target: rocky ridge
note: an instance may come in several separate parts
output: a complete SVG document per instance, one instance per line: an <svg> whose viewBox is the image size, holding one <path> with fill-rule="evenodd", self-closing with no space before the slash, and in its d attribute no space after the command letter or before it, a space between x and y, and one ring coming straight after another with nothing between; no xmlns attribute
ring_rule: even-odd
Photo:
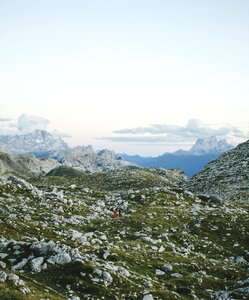
<svg viewBox="0 0 249 300"><path fill-rule="evenodd" d="M247 142L240 144L235 148L225 153L216 160L208 163L204 169L199 173L195 175L187 182L182 184L182 187L198 194L214 194L221 198L225 200L229 199L238 200L249 200L249 140Z"/></svg>
<svg viewBox="0 0 249 300"><path fill-rule="evenodd" d="M92 146L77 146L69 151L62 159L61 163L66 166L72 167L79 170L84 171L94 172L110 170L121 169L120 168L132 166L132 164L125 161L121 160L121 158L115 154L116 153L107 149L102 150L96 153Z"/></svg>
<svg viewBox="0 0 249 300"><path fill-rule="evenodd" d="M4 151L0 150L0 176L10 174L15 174L24 177L42 175L46 174L51 170L61 165L55 160L51 158L47 158L39 159L31 155L12 154Z"/></svg>

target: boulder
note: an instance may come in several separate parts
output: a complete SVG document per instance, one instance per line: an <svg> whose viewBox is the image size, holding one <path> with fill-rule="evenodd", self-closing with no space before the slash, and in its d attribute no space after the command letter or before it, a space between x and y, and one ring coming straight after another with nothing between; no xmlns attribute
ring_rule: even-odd
<svg viewBox="0 0 249 300"><path fill-rule="evenodd" d="M102 276L103 279L106 284L111 284L113 281L113 279L110 273L105 271L103 271Z"/></svg>
<svg viewBox="0 0 249 300"><path fill-rule="evenodd" d="M40 257L32 259L31 263L30 264L32 272L36 272L37 273L41 271L42 269L42 264L44 261L44 257Z"/></svg>

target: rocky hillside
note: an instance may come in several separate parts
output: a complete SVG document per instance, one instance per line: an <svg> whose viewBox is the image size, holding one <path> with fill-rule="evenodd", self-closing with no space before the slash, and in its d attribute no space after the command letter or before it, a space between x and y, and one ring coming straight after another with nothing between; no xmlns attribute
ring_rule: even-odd
<svg viewBox="0 0 249 300"><path fill-rule="evenodd" d="M37 299L61 300L66 299L76 300L85 299L141 299L145 300L160 299L215 299L249 299L249 280L248 276L249 260L248 248L249 216L249 203L230 201L219 203L201 199L176 187L182 175L179 171L149 170L140 169L111 171L104 173L82 173L76 171L74 177L68 178L65 170L28 182L13 176L0 179L0 299L32 300ZM121 208L123 214L115 219L113 212L115 208Z"/></svg>
<svg viewBox="0 0 249 300"><path fill-rule="evenodd" d="M12 154L0 150L0 176L10 174L14 174L23 177L42 175L44 175L53 169L60 165L56 160L49 158L38 159L30 155Z"/></svg>
<svg viewBox="0 0 249 300"><path fill-rule="evenodd" d="M249 141L248 141L239 145L234 149L224 154L218 159L207 164L204 170L192 177L192 179L182 185L184 188L188 189L193 192L201 194L213 194L217 195L223 199L245 200L249 200Z"/></svg>

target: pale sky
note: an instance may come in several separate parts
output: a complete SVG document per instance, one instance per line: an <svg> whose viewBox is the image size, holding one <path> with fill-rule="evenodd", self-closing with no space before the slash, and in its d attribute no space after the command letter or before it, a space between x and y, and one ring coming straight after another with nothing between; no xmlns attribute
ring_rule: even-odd
<svg viewBox="0 0 249 300"><path fill-rule="evenodd" d="M91 144L96 148L109 148L119 152L154 155L179 148L188 147L193 141L194 135L188 138L187 125L190 119L200 119L205 130L197 133L208 132L207 128L230 128L223 137L248 139L249 113L249 0L112 0L41 0L0 0L0 122L0 133L6 129L6 119L11 119L13 129L18 118L24 113L29 115L42 117L50 121L46 128L50 131L55 130L69 134L71 138L66 140L72 145L81 144ZM155 133L148 131L133 131L139 127L146 128L155 125L163 125L165 130ZM174 136L167 125L178 126L179 130L185 134ZM236 128L241 134L236 134Z"/></svg>

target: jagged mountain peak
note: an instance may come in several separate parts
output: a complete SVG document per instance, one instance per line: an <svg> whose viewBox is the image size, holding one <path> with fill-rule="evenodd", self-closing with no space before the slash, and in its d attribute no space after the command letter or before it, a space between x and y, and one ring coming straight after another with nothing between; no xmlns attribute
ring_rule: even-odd
<svg viewBox="0 0 249 300"><path fill-rule="evenodd" d="M226 139L219 140L214 136L210 136L212 137L204 138L198 138L196 142L188 152L190 153L188 154L198 155L218 153L222 153L227 151L233 148L234 147L225 140Z"/></svg>
<svg viewBox="0 0 249 300"><path fill-rule="evenodd" d="M65 153L69 151L69 147L66 142L65 142L59 137L54 136L50 133L44 130L34 130L34 131L20 135L0 135L0 147L5 149L13 153L26 154L32 154L38 157L50 157L59 160L63 157Z"/></svg>
<svg viewBox="0 0 249 300"><path fill-rule="evenodd" d="M98 150L97 155L103 158L110 159L120 159L122 158L113 151L108 149L103 149L99 151Z"/></svg>

